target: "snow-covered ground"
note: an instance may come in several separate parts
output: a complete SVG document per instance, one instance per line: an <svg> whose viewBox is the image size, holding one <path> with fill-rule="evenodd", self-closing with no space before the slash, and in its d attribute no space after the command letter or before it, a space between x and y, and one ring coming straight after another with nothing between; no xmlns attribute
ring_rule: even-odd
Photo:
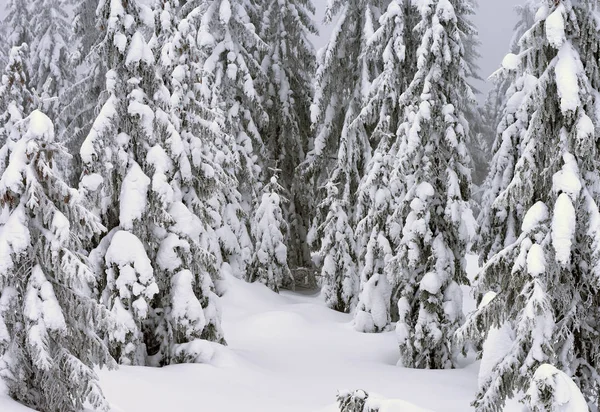
<svg viewBox="0 0 600 412"><path fill-rule="evenodd" d="M363 334L353 331L350 316L329 310L318 296L287 292L277 295L260 284L251 284L232 278L227 281L228 291L221 300L225 333L229 346L216 351L210 365L200 364L170 366L165 368L120 367L118 371L101 371L102 386L115 412L185 412L189 411L218 412L334 412L337 389L363 389L397 401L387 403L383 411L423 412L427 410L441 412L468 412L477 384L478 364L472 364L463 369L442 371L402 369L396 366L398 348L394 333ZM29 410L0 394L0 412L24 412ZM473 301L467 298L464 303L467 309L473 308ZM520 410L514 407L504 409L510 412ZM475 262L472 257L469 261L472 268Z"/></svg>

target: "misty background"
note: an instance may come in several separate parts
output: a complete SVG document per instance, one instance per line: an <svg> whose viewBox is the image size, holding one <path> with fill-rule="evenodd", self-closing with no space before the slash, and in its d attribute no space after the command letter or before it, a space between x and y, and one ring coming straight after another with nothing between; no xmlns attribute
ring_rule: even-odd
<svg viewBox="0 0 600 412"><path fill-rule="evenodd" d="M480 4L474 17L474 21L479 31L481 43L480 52L482 56L480 62L480 75L484 80L497 69L508 50L508 46L516 20L516 15L513 8L525 0L502 0L498 1L488 0L478 0ZM314 38L315 45L317 49L326 45L332 27L322 26L322 20L328 0L312 0L317 10L315 19L321 28L319 36ZM482 94L479 99L483 99L490 87L485 81L477 85ZM7 0L0 0L0 19L5 19L4 7Z"/></svg>
<svg viewBox="0 0 600 412"><path fill-rule="evenodd" d="M473 20L479 32L481 44L480 51L481 56L480 65L480 75L484 81L476 84L481 93L480 100L484 99L490 88L489 84L485 80L497 69L508 50L510 40L512 36L517 17L514 11L515 6L522 4L525 0L477 0L479 4ZM331 30L331 26L323 26L322 21L328 0L313 0L316 10L316 20L321 28L319 36L314 39L315 46L319 49L327 43Z"/></svg>

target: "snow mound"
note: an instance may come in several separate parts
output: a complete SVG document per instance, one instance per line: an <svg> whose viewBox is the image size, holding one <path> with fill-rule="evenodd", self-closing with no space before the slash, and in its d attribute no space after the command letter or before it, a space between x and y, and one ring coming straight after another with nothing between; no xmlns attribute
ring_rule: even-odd
<svg viewBox="0 0 600 412"><path fill-rule="evenodd" d="M120 223L122 228L128 230L133 229L135 222L140 219L145 211L147 204L148 189L151 182L150 178L146 176L140 167L137 163L133 163L126 176L122 184L120 199Z"/></svg>
<svg viewBox="0 0 600 412"><path fill-rule="evenodd" d="M576 212L571 200L566 193L562 193L557 199L554 210L554 216L552 222L552 244L555 250L556 256L556 261L565 267L568 265L571 254L572 243L574 239L576 222Z"/></svg>
<svg viewBox="0 0 600 412"><path fill-rule="evenodd" d="M556 8L546 19L545 24L546 36L549 43L554 47L558 49L563 45L566 39L565 28L565 23L563 13L565 13L565 6L561 3Z"/></svg>
<svg viewBox="0 0 600 412"><path fill-rule="evenodd" d="M531 207L527 212L523 220L522 226L521 228L524 233L528 233L535 229L538 225L548 219L549 213L547 206L543 202L539 201Z"/></svg>
<svg viewBox="0 0 600 412"><path fill-rule="evenodd" d="M583 70L577 53L569 43L565 43L560 49L557 58L558 60L555 67L556 81L559 95L561 99L560 107L563 113L570 111L575 111L581 105L579 83L578 77Z"/></svg>
<svg viewBox="0 0 600 412"><path fill-rule="evenodd" d="M505 324L500 328L492 328L489 332L483 346L483 354L478 378L480 388L492 375L493 370L510 352L514 342L514 332L509 324Z"/></svg>
<svg viewBox="0 0 600 412"><path fill-rule="evenodd" d="M504 58L502 62L502 67L508 70L515 70L518 68L520 61L519 56L515 54L511 53L508 53Z"/></svg>
<svg viewBox="0 0 600 412"><path fill-rule="evenodd" d="M26 120L29 123L27 127L27 132L24 138L30 138L44 140L48 142L54 142L54 126L50 118L40 111L35 109L28 117Z"/></svg>
<svg viewBox="0 0 600 412"><path fill-rule="evenodd" d="M584 398L576 384L564 373L553 366L548 364L543 364L536 370L527 394L527 403L531 411L536 412L584 412L588 411L588 407Z"/></svg>

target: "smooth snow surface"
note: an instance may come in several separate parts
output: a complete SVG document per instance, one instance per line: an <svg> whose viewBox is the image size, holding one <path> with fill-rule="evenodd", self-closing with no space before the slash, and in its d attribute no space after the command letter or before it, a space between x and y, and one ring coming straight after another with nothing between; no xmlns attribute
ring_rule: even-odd
<svg viewBox="0 0 600 412"><path fill-rule="evenodd" d="M382 411L425 412L462 412L474 410L469 406L477 389L478 363L462 369L437 371L404 369L396 366L399 354L395 333L361 334L352 328L352 316L338 313L327 308L319 296L283 292L279 296L260 284L250 284L228 276L226 294L220 301L223 312L223 326L229 346L215 350L211 365L201 364L176 365L163 368L121 367L116 371L100 371L101 385L115 412L241 412L336 412L335 400L339 389L362 389L380 395L386 407ZM4 396L0 387L0 412L24 412L29 410ZM465 308L470 311L476 306L465 289ZM471 277L477 266L475 256L467 256ZM519 406L510 406L504 412L520 412Z"/></svg>
<svg viewBox="0 0 600 412"><path fill-rule="evenodd" d="M324 410L334 404L337 391L344 388L353 388L376 392L387 398L401 399L426 409L447 412L467 410L476 388L477 366L472 366L464 370L444 371L407 370L395 366L398 359L398 349L395 334L391 332L380 334L362 334L352 330L352 317L329 310L318 297L293 294L285 292L278 296L260 284L248 284L230 277L227 294L221 300L223 311L223 326L229 346L215 354L212 365L182 365L159 369L122 367L116 372L101 372L102 383L108 398L119 410L135 412L195 411L201 397L204 411L227 412L311 412Z"/></svg>

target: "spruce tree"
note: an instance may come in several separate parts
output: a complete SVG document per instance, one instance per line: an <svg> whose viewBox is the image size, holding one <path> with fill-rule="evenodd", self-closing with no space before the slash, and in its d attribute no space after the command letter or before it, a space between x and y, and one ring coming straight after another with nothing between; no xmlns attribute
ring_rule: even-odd
<svg viewBox="0 0 600 412"><path fill-rule="evenodd" d="M161 1L155 12L155 36L151 43L157 56L157 75L161 92L155 94L157 133L163 137L164 151L152 149L158 155L154 176L169 183L174 193L168 211L172 220L167 237L162 241L157 258L159 264L171 279L171 289L163 298L165 318L158 328L165 347L172 346L170 358L161 363L204 362L209 360L212 350L207 342L225 343L220 324L220 311L216 294L222 289L220 282L223 278L224 262L215 228L221 223L219 211L223 202L219 195L235 189L235 179L224 170L231 162L231 151L221 152L215 142L227 141L228 137L221 130L218 116L198 101L199 53L190 35L193 26L181 21L178 0ZM170 165L160 172L160 163Z"/></svg>
<svg viewBox="0 0 600 412"><path fill-rule="evenodd" d="M369 394L362 390L358 390L352 391L342 390L344 391L338 391L337 398L338 407L340 412L378 412L380 408L372 408L368 406L369 400Z"/></svg>
<svg viewBox="0 0 600 412"><path fill-rule="evenodd" d="M96 9L99 3L95 0L67 0L73 11L72 35L70 40L72 44L71 48L72 58L75 63L81 63L88 55L99 41L101 37L103 29L102 23L100 23L100 27L96 27L97 22L96 13Z"/></svg>
<svg viewBox="0 0 600 412"><path fill-rule="evenodd" d="M355 255L355 251L338 250L321 244L321 239L332 238L333 234L324 233L324 230L339 230L345 237L342 248L354 243L354 200L363 169L371 154L368 131L364 122L358 118L366 97L373 74L366 57L367 42L373 32L373 16L378 9L367 0L331 0L326 10L325 23L332 23L335 17L339 16L329 42L318 57L315 97L311 109L311 118L316 134L312 148L300 169L305 179L309 180L313 193L317 193L314 205L316 213L308 240L319 253L321 261L335 262L335 266L330 266L321 270L321 280L324 291L339 291L329 293L328 305L333 308L344 308L344 312L352 310L356 304L358 292L358 275L357 271L343 272L348 268L346 256L342 259L335 257L341 253ZM325 189L332 186L327 183L337 186L335 190Z"/></svg>
<svg viewBox="0 0 600 412"><path fill-rule="evenodd" d="M496 172L493 189L489 222L490 236L483 236L482 257L489 258L479 275L475 291L481 294L493 289L497 294L493 300L474 314L459 335L476 336L507 324L513 329L515 338L510 351L497 361L488 377L480 386L474 405L477 411L501 411L507 397L521 397L520 389L527 386L541 364L550 363L573 379L590 405L598 403L598 334L595 327L598 321L598 242L600 238L597 179L598 167L597 115L598 75L598 9L595 1L551 1L539 4L535 25L520 39L520 51L513 66L516 71L514 88L522 90L526 83L529 89L519 99L506 106L505 113L513 113L499 128L500 140L492 167Z"/></svg>
<svg viewBox="0 0 600 412"><path fill-rule="evenodd" d="M249 17L250 3L245 0L204 0L194 9L200 20L197 36L198 44L206 56L202 63L201 97L203 102L213 109L225 113L225 132L235 137L234 154L239 162L236 172L245 213L249 213L257 197L261 171L261 163L264 163L264 144L260 132L261 126L269 119L262 105L262 98L257 88L259 79L264 75L260 66L259 53L268 47L257 34L257 30L251 22Z"/></svg>
<svg viewBox="0 0 600 412"><path fill-rule="evenodd" d="M319 230L323 235L321 242L321 248L318 253L322 257L321 270L322 294L328 307L341 312L349 313L356 305L357 294L359 285L356 263L354 236L349 217L345 211L349 206L338 199L338 189L334 182L328 182L327 187L328 194L325 201L319 207L328 211L325 220Z"/></svg>
<svg viewBox="0 0 600 412"><path fill-rule="evenodd" d="M182 189L184 202L206 225L204 238L207 249L216 256L216 270L221 274L229 273L237 277L243 277L251 257L252 245L249 226L248 205L243 196L238 178L242 167L236 135L232 134L225 115L218 107L214 107L203 98L201 80L205 74L204 67L208 54L197 38L202 26L203 3L191 2L180 8L173 4L167 8L167 1L160 13L161 23L156 26L161 27L166 41L158 41L160 69L171 93L171 105L172 121L186 143L179 161L180 169L176 176Z"/></svg>
<svg viewBox="0 0 600 412"><path fill-rule="evenodd" d="M455 13L461 10L461 1L434 0L416 2L421 18L415 29L422 40L417 52L417 72L403 97L406 107L398 133L400 141L398 151L397 171L404 181L401 200L390 224L403 230L395 255L386 267L388 278L398 291L398 320L396 328L400 346L400 365L419 368L450 368L456 364L452 342L453 333L463 322L461 285L468 283L465 271L465 256L468 244L474 234L475 224L469 204L471 186L469 153L467 147L469 127L465 117L467 105L474 97L468 82L463 43L458 24L462 18Z"/></svg>
<svg viewBox="0 0 600 412"><path fill-rule="evenodd" d="M380 26L368 41L367 45L369 64L383 69L372 82L368 100L362 110L360 117L365 123L374 124L370 144L375 145L374 154L367 164L358 189L356 234L358 255L361 269L360 279L361 291L358 308L355 314L355 329L364 332L379 332L390 324L392 308L390 305L393 292L384 272L385 265L395 249L399 230L387 223L395 210L400 187L400 177L393 173L398 148L396 135L403 113L402 93L406 90L414 75L415 62L416 40L413 35L416 13L411 3L403 0L395 0L390 2L387 8L379 20Z"/></svg>
<svg viewBox="0 0 600 412"><path fill-rule="evenodd" d="M45 101L42 107L44 111L61 123L63 123L58 115L61 109L59 98L71 82L73 72L70 67L68 59L69 49L68 45L70 34L70 22L66 7L66 0L33 0L30 7L32 40L30 46L31 53L30 55L31 85ZM64 128L63 124L57 124L58 128Z"/></svg>
<svg viewBox="0 0 600 412"><path fill-rule="evenodd" d="M507 127L501 123L515 121L510 119L519 105L516 101L526 94L528 85L523 82L527 79L515 80L518 59L515 55L519 53L519 41L523 35L534 24L535 0L528 0L525 4L517 6L515 10L518 16L518 20L509 47L509 53L498 70L489 77L493 87L488 94L481 110L486 133L490 133L490 136L485 136L478 145L478 150L493 154L498 152L498 145L502 143L498 136L498 126L502 131ZM491 180L495 173L488 166L487 175L481 186L481 206L478 221L482 227L481 233L485 233L486 216L490 209L490 200L493 200L494 195L490 198L490 185L494 184ZM511 111L511 113L505 113L505 108ZM494 164L491 160L488 164Z"/></svg>
<svg viewBox="0 0 600 412"><path fill-rule="evenodd" d="M5 67L8 62L8 57L10 48L11 48L7 41L0 43L0 67ZM0 38L5 39L8 37L7 34L8 28L4 22L0 22Z"/></svg>
<svg viewBox="0 0 600 412"><path fill-rule="evenodd" d="M7 66L2 77L0 85L0 144L4 144L9 139L15 140L18 136L16 124L24 118L32 111L34 104L34 98L29 85L29 79L27 66L29 50L27 44L13 47L10 52ZM5 152L2 156L7 156Z"/></svg>
<svg viewBox="0 0 600 412"><path fill-rule="evenodd" d="M289 196L288 202L282 205L289 230L286 240L289 262L292 267L304 267L311 266L310 253L306 241L307 231L310 224L310 196L306 187L301 180L295 178L296 169L305 158L308 148L310 133L310 107L312 100L312 84L315 67L315 53L309 35L317 35L317 30L311 19L315 9L310 0L264 0L257 3L261 6L260 37L269 46L263 54L261 65L265 75L263 82L260 86L269 120L267 124L261 128L261 134L265 147L265 157L270 166L281 170L279 182Z"/></svg>
<svg viewBox="0 0 600 412"><path fill-rule="evenodd" d="M215 258L202 244L202 221L185 205L178 175L184 160L184 143L171 117L171 93L158 75L154 52L146 41L148 17L146 11L133 2L102 1L98 9L99 24L105 26L105 35L98 45L110 67L107 73L106 90L108 97L81 149L84 171L81 185L91 204L103 218L110 231L93 253L97 270L104 274L102 300L119 317L126 330L112 330L108 337L112 352L122 363L160 365L176 362L205 361L211 350L208 340L222 342L223 338L212 278ZM132 244L127 249L123 244Z"/></svg>
<svg viewBox="0 0 600 412"><path fill-rule="evenodd" d="M268 119L262 105L262 99L257 88L258 82L263 75L260 65L260 51L267 47L257 34L257 29L251 21L249 14L253 9L253 3L242 0L196 0L182 5L181 14L190 29L188 36L193 35L195 59L193 79L200 79L194 84L198 92L196 100L210 118L215 116L221 137L214 139L214 159L220 162L227 176L234 178L233 183L226 184L213 204L220 216L215 226L227 270L238 277L244 277L251 258L253 247L250 232L250 217L257 198L261 177L261 166L264 162L264 149L260 129Z"/></svg>
<svg viewBox="0 0 600 412"><path fill-rule="evenodd" d="M511 203L494 204L496 199L508 186L514 177L514 169L519 159L521 143L527 131L528 114L521 111L520 106L528 98L536 83L537 78L528 72L520 70L517 74L519 68L518 57L511 53L505 58L502 69L502 76L513 79L506 92L510 98L506 100L502 115L497 126L498 133L492 149L493 155L489 172L483 187L484 191L483 195L481 212L478 218L480 228L477 242L477 246L480 257L480 262L485 263L489 258L515 241L517 236L519 220L515 219L517 213L522 213L514 209Z"/></svg>
<svg viewBox="0 0 600 412"><path fill-rule="evenodd" d="M109 62L102 58L102 46L101 37L105 28L104 23L96 18L97 0L71 0L70 5L73 10L72 30L69 39L69 63L77 68L72 71L72 80L62 92L59 103L61 109L59 115L64 126L60 138L65 144L71 153L79 153L80 147L90 131L93 122L98 112L104 104L107 97L105 92L106 76ZM78 181L82 172L82 164L80 156L74 156L71 166L70 174L71 180Z"/></svg>
<svg viewBox="0 0 600 412"><path fill-rule="evenodd" d="M273 176L270 182L263 190L262 199L254 214L252 225L253 231L252 235L256 243L255 251L251 262L248 268L247 278L249 282L259 281L277 293L283 285L293 283L292 276L288 264L288 252L285 243L286 236L289 229L283 215L282 207L288 200L281 195L284 189L278 182L277 176Z"/></svg>
<svg viewBox="0 0 600 412"><path fill-rule="evenodd" d="M2 23L7 29L8 34L7 41L9 47L19 46L25 43L30 44L33 38L30 23L31 16L29 10L29 2L21 0L9 0L5 6L6 16Z"/></svg>
<svg viewBox="0 0 600 412"><path fill-rule="evenodd" d="M495 143L496 129L500 122L503 115L503 110L506 105L508 96L513 96L509 89L514 79L512 76L515 72L507 67L503 67L490 77L492 87L487 96L482 109L484 120L486 124L492 130L491 144ZM533 25L534 21L536 4L535 0L528 0L522 5L518 5L515 9L518 17L509 46L509 60L513 60L512 54L519 54L519 41L525 32ZM495 153L494 149L491 153Z"/></svg>
<svg viewBox="0 0 600 412"><path fill-rule="evenodd" d="M490 147L493 140L492 124L485 118L483 108L474 101L465 106L465 116L469 124L470 132L468 136L467 146L471 156L472 179L474 187L472 195L474 208L480 205L482 192L479 188L486 178L490 159ZM471 19L476 14L477 0L464 0L454 4L457 21L457 25L463 44L466 76L474 93L479 94L473 82L483 80L480 75L480 68L478 63L481 56L479 50L481 44L478 31Z"/></svg>
<svg viewBox="0 0 600 412"><path fill-rule="evenodd" d="M1 205L8 213L0 237L0 356L0 375L7 382L10 395L17 400L37 410L50 411L78 411L89 405L100 410L108 410L108 404L102 394L93 366L112 365L113 361L98 334L112 328L108 313L88 295L96 278L81 254L81 241L104 231L100 221L84 207L77 191L69 187L57 173L53 165L64 150L55 140L53 124L47 116L37 110L15 126L20 132L19 139L6 141L2 150L9 153L10 159L0 178L0 191Z"/></svg>

